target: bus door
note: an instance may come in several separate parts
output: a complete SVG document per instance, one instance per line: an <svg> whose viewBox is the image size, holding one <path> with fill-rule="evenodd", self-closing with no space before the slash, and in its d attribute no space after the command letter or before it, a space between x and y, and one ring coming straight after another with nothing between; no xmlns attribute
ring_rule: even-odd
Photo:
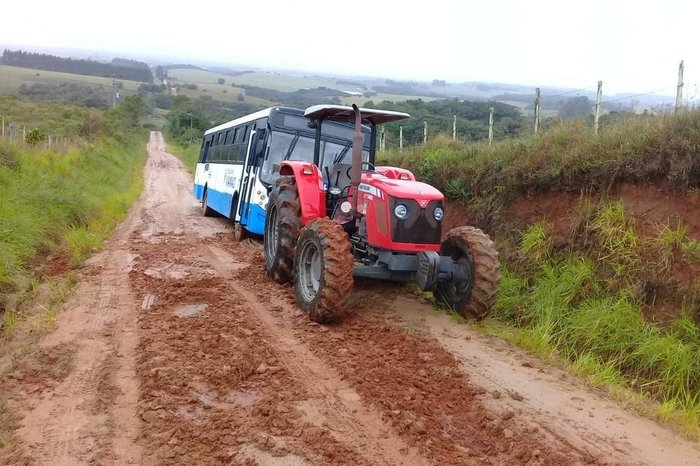
<svg viewBox="0 0 700 466"><path fill-rule="evenodd" d="M254 202L258 200L254 193L257 179L260 169L259 165L260 157L264 152L265 136L266 130L263 128L258 128L252 131L248 143L239 190L239 206L237 210L237 219L243 225L250 225L251 218L250 217ZM254 232L259 233L260 225L255 224Z"/></svg>
<svg viewBox="0 0 700 466"><path fill-rule="evenodd" d="M247 225L250 208L249 207L251 200L251 194L253 183L254 172L253 167L254 158L252 152L252 148L256 138L255 137L256 132L255 127L255 123L251 122L246 129L247 135L247 139L245 149L245 155L240 179L238 189L238 197L234 220L239 222L243 225Z"/></svg>

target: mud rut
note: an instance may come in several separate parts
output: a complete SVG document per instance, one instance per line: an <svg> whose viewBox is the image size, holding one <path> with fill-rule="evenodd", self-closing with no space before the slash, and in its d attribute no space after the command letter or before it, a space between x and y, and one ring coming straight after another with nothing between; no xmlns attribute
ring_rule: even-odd
<svg viewBox="0 0 700 466"><path fill-rule="evenodd" d="M444 316L396 286L366 282L358 283L348 306L357 311L341 324L327 327L312 323L296 309L292 288L274 283L264 276L260 241L233 242L230 226L222 219L202 217L191 194L191 180L178 160L165 151L161 134L151 133L145 193L104 251L91 260L79 289L59 316L58 329L43 339L36 354L18 366L2 386L20 418L10 455L0 456L7 463L68 464L259 464L282 465L331 464L700 464L700 452L692 445L651 421L634 416L611 401L589 391L568 376Z"/></svg>

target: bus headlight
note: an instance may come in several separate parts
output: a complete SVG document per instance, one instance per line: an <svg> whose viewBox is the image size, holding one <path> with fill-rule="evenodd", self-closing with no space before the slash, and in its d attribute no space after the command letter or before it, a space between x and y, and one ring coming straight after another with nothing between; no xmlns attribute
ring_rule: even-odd
<svg viewBox="0 0 700 466"><path fill-rule="evenodd" d="M407 206L403 204L399 204L395 206L394 211L395 216L401 220L405 220L409 215L409 211Z"/></svg>
<svg viewBox="0 0 700 466"><path fill-rule="evenodd" d="M441 222L444 216L444 210L440 207L436 207L433 213L435 221Z"/></svg>

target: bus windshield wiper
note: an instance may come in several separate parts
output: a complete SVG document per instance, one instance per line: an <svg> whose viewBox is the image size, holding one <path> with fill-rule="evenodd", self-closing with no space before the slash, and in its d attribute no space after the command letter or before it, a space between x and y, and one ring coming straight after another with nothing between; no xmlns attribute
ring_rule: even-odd
<svg viewBox="0 0 700 466"><path fill-rule="evenodd" d="M284 161L289 160L298 141L300 136L300 132L298 130L295 134L294 139L291 141L286 153L283 159Z"/></svg>
<svg viewBox="0 0 700 466"><path fill-rule="evenodd" d="M345 146L340 153L336 154L334 158L334 164L336 164L340 163L348 152L351 147L352 143L352 141L348 141Z"/></svg>

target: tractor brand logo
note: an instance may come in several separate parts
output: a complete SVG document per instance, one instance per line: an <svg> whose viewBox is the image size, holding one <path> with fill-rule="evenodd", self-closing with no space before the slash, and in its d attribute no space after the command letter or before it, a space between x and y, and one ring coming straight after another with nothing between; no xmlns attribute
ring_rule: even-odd
<svg viewBox="0 0 700 466"><path fill-rule="evenodd" d="M429 203L431 201L427 200L418 200L418 202L421 207L421 208L425 208Z"/></svg>

